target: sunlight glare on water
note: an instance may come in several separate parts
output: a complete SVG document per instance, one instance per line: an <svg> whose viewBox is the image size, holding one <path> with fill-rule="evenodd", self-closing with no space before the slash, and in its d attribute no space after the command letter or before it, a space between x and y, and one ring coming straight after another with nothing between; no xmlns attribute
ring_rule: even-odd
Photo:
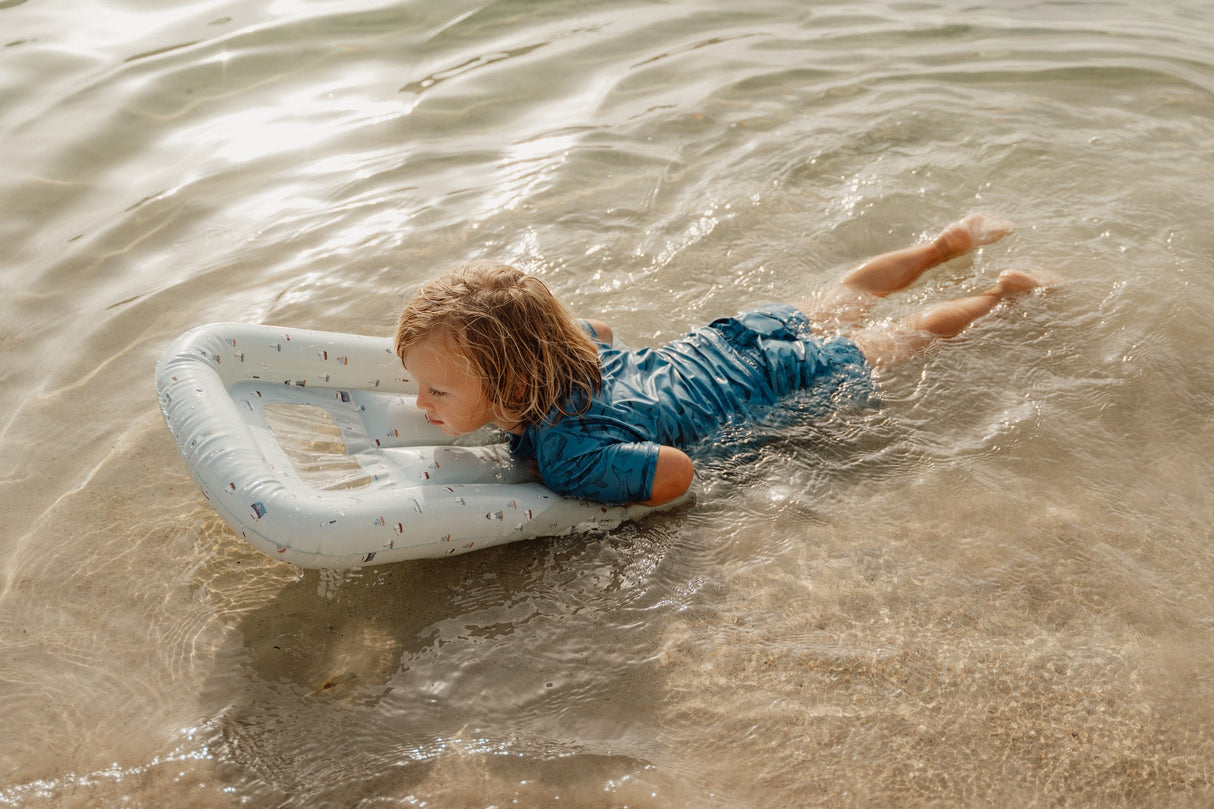
<svg viewBox="0 0 1214 809"><path fill-rule="evenodd" d="M349 807L397 806L864 807L978 806L1201 807L1214 802L1214 575L1210 494L1214 237L1206 221L1214 203L1214 25L1203 2L921 2L595 3L105 2L48 4L0 1L0 232L6 247L0 301L0 683L0 806ZM880 407L857 412L798 409L699 456L696 504L610 533L513 544L440 561L308 573L262 555L228 529L193 485L164 426L151 382L155 360L170 340L195 325L224 319L386 336L407 294L446 266L485 256L516 263L539 276L580 315L605 318L628 346L654 345L719 316L772 299L799 299L871 254L924 240L971 209L1014 219L1015 234L940 268L873 310L878 321L984 288L1004 268L1049 272L1060 279L928 356L882 375Z"/></svg>

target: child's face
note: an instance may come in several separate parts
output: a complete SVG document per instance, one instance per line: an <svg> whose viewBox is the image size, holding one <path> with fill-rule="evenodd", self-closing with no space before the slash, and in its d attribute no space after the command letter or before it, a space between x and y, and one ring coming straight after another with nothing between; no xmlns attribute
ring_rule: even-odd
<svg viewBox="0 0 1214 809"><path fill-rule="evenodd" d="M404 352L404 365L420 386L416 404L424 410L427 420L449 435L456 436L475 431L494 422L495 415L491 404L486 397L481 383L444 338L431 338Z"/></svg>

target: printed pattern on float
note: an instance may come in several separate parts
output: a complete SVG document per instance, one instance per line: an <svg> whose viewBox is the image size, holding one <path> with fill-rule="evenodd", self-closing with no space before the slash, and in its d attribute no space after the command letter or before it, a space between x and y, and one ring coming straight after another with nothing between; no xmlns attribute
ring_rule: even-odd
<svg viewBox="0 0 1214 809"><path fill-rule="evenodd" d="M156 386L164 419L194 480L209 503L234 531L266 554L307 568L344 568L461 553L513 541L610 528L654 510L640 506L614 507L555 495L512 458L505 443L463 447L428 423L415 404L416 388L385 338L237 323L203 325L171 342L156 365ZM302 478L270 427L266 409L274 404L318 407L332 416L348 455L362 471L357 487L317 488Z"/></svg>

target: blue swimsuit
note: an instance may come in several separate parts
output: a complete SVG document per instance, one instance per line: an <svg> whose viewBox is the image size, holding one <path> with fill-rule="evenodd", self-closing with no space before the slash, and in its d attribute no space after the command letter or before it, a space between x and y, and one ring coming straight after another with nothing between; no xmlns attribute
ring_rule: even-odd
<svg viewBox="0 0 1214 809"><path fill-rule="evenodd" d="M527 426L521 436L511 436L511 451L520 457L536 459L545 484L561 494L609 503L639 502L650 498L659 445L689 448L737 417L754 416L795 391L812 389L834 395L852 387L865 396L871 391L871 372L856 344L840 337L823 342L812 335L806 316L792 305L771 304L761 309L711 323L658 349L622 350L598 343L603 385L583 413L558 418L555 410L544 423Z"/></svg>

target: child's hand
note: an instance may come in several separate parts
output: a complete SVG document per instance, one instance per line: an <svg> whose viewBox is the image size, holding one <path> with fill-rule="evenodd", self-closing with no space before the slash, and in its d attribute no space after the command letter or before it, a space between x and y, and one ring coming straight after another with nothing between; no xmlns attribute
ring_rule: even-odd
<svg viewBox="0 0 1214 809"><path fill-rule="evenodd" d="M533 477L536 482L544 483L543 478L536 460L531 458L525 458L518 461L519 465L524 469Z"/></svg>

